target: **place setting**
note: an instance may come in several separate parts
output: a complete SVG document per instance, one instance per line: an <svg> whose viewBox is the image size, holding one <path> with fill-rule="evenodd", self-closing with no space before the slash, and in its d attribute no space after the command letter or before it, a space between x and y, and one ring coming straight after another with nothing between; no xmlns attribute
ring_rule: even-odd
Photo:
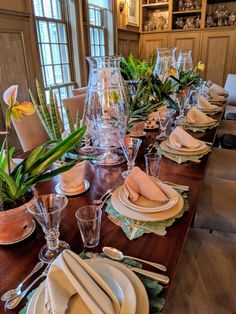
<svg viewBox="0 0 236 314"><path fill-rule="evenodd" d="M223 107L215 104L210 103L205 97L201 95L197 99L197 109L198 109L208 115L214 115L219 112L221 112L223 111Z"/></svg>
<svg viewBox="0 0 236 314"><path fill-rule="evenodd" d="M6 292L1 296L1 300L6 302L5 309L15 309L28 294L26 305L19 313L34 314L66 313L70 314L77 313L79 308L82 313L133 314L147 314L164 306L164 299L160 296L164 286L169 283L169 277L164 274L167 270L164 265L134 257L125 255L119 250L113 247L104 247L102 253L93 253L100 241L101 219L101 205L87 205L79 208L75 214L84 247L84 251L79 255L70 250L70 246L66 242L59 240L59 229L62 212L68 201L66 196L58 194L50 194L41 196L32 203L28 209L40 224L43 229L47 243L41 250L39 254L40 261L17 288ZM22 288L32 275L40 271L45 264L44 270L24 289ZM44 279L37 288L29 294L30 290L42 279ZM152 267L153 271L143 269L146 263ZM171 202L176 202L171 195Z"/></svg>
<svg viewBox="0 0 236 314"><path fill-rule="evenodd" d="M207 116L207 114L201 111L195 107L192 107L188 112L185 118L183 119L182 124L184 128L185 129L190 130L193 132L204 132L208 129L211 129L217 127L219 124L218 120L212 118Z"/></svg>
<svg viewBox="0 0 236 314"><path fill-rule="evenodd" d="M160 164L161 155L154 153L148 153L145 155L146 169L146 173L136 166L134 166L134 159L133 162L133 166L125 180L123 185L119 187L113 192L105 210L110 220L114 223L120 226L123 231L130 240L134 239L141 236L146 233L154 233L162 236L167 234L166 228L170 226L174 223L175 219L181 217L186 210L188 210L188 203L186 197L178 187L161 182L158 178L159 162Z"/></svg>
<svg viewBox="0 0 236 314"><path fill-rule="evenodd" d="M191 161L199 163L202 157L207 154L211 151L211 146L206 143L191 136L188 132L184 130L182 126L177 126L172 132L167 140L160 143L156 148L158 153L173 161L174 161L180 164L189 161Z"/></svg>

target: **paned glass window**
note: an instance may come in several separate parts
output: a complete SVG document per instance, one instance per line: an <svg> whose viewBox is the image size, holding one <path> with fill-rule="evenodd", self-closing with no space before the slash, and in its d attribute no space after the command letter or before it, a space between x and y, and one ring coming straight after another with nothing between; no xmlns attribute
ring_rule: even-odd
<svg viewBox="0 0 236 314"><path fill-rule="evenodd" d="M48 100L49 86L52 86L57 97L58 102L60 105L62 99L72 96L72 90L74 87L75 83L72 76L72 64L70 56L68 37L68 31L66 17L65 4L63 0L33 0L37 31L37 35L39 50L42 72L47 98Z"/></svg>
<svg viewBox="0 0 236 314"><path fill-rule="evenodd" d="M107 9L95 5L89 4L89 22L90 38L90 42L91 56L105 56L107 52L107 48L106 44L107 40L106 38L107 16Z"/></svg>

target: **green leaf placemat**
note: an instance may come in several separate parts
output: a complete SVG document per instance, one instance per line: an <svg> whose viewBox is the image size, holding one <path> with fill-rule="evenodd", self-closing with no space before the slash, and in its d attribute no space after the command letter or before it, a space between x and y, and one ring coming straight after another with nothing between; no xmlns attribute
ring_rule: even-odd
<svg viewBox="0 0 236 314"><path fill-rule="evenodd" d="M28 300L26 304L18 313L19 314L25 314L27 313L27 309L31 299L33 296L37 288L33 290L32 290L27 297L27 301Z"/></svg>
<svg viewBox="0 0 236 314"><path fill-rule="evenodd" d="M206 127L198 126L200 127L192 126L190 125L185 123L183 124L183 128L189 130L193 132L204 132L208 129L212 129L218 126L219 126L219 122L217 121L218 122L214 122L216 123L210 126L204 126Z"/></svg>
<svg viewBox="0 0 236 314"><path fill-rule="evenodd" d="M105 211L108 215L108 217L112 222L121 227L121 228L129 240L132 240L142 236L146 233L154 233L158 235L163 236L167 234L166 228L171 226L175 221L178 218L182 217L185 211L187 211L189 208L188 200L182 195L184 198L184 204L182 209L179 214L173 217L163 221L153 222L140 221L126 217L116 211L112 205L111 201L109 201Z"/></svg>
<svg viewBox="0 0 236 314"><path fill-rule="evenodd" d="M139 277L143 284L146 290L148 296L150 309L149 310L149 314L157 314L161 313L165 303L165 299L161 297L161 293L163 289L163 287L157 280L153 280L146 277L140 274L135 274ZM139 262L135 261L131 259L122 259L121 263L129 265L133 267L142 268L143 268L142 264ZM80 255L80 257L84 259L89 259L83 251ZM102 253L94 253L99 257L107 257Z"/></svg>
<svg viewBox="0 0 236 314"><path fill-rule="evenodd" d="M159 146L157 146L156 149L158 154L162 155L179 164L186 162L191 161L199 163L201 158L205 155L206 155L211 151L211 147L209 145L208 147L209 149L205 153L198 155L193 156L173 154L173 153L166 152Z"/></svg>

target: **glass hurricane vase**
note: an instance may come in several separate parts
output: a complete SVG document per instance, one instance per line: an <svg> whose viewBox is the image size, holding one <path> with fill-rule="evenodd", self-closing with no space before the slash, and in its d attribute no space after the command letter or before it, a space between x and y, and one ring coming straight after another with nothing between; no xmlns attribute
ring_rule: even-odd
<svg viewBox="0 0 236 314"><path fill-rule="evenodd" d="M169 77L171 68L176 66L176 57L175 59L176 49L178 48L173 47L175 48L157 48L157 58L155 66L154 71L153 73L159 77L162 82L163 82Z"/></svg>
<svg viewBox="0 0 236 314"><path fill-rule="evenodd" d="M120 70L120 57L107 57L89 57L87 58L90 68L88 90L86 102L86 120L89 131L92 138L94 148L98 152L96 158L95 163L101 165L114 165L119 164L125 161L124 156L117 153L117 148L121 147L118 141L124 137L126 131L129 112L124 85Z"/></svg>

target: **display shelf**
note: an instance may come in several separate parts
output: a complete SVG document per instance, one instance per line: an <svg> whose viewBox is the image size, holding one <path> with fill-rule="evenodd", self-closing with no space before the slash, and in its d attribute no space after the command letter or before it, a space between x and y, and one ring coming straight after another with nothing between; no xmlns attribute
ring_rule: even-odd
<svg viewBox="0 0 236 314"><path fill-rule="evenodd" d="M198 13L199 14L200 13L201 15L202 10L198 9L200 10L189 10L179 11L175 11L171 14L178 15L185 15L189 14Z"/></svg>

